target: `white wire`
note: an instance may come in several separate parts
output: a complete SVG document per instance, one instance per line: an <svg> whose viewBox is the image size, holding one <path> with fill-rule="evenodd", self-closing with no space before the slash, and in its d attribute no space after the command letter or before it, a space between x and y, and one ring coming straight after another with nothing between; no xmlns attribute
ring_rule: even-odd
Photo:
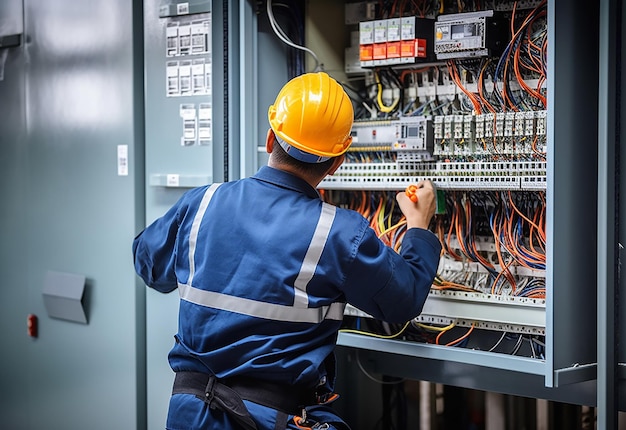
<svg viewBox="0 0 626 430"><path fill-rule="evenodd" d="M361 362L359 354L359 352L357 349L356 354L356 360L358 365L360 369L364 374L367 377L373 381L378 383L381 384L391 385L398 384L402 382L406 381L406 378L401 379L397 381L386 381L380 380L374 377L366 371Z"/></svg>
<svg viewBox="0 0 626 430"><path fill-rule="evenodd" d="M283 6L289 9L289 5L283 4L278 3L270 6L271 15L270 22L272 22L277 25L276 26L273 31L277 31L281 34L279 36L282 40L286 39L290 41L291 41L288 36L282 29L278 24L273 14L273 6ZM269 4L270 0L268 0Z"/></svg>
<svg viewBox="0 0 626 430"><path fill-rule="evenodd" d="M508 332L503 332L501 336L494 346L489 349L488 352L492 352L501 344L505 337L507 333Z"/></svg>
<svg viewBox="0 0 626 430"><path fill-rule="evenodd" d="M283 31L278 24L273 14L272 7L272 0L267 0L267 12L269 20L273 30L280 40L281 40L286 44L294 48L307 52L312 55L315 61L315 66L314 71L316 72L321 70L319 60L317 56L313 51L308 48L296 44L291 41Z"/></svg>

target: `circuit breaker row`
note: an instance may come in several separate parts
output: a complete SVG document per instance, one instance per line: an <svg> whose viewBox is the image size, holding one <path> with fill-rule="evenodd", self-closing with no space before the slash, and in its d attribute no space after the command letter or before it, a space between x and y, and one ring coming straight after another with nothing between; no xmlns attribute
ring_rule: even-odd
<svg viewBox="0 0 626 430"><path fill-rule="evenodd" d="M475 157L505 154L519 156L545 153L547 110L536 111L491 113L476 115L448 115L405 117L389 120L355 122L352 130L353 144L350 151L391 151L417 154L416 161L432 161L434 156L450 156Z"/></svg>
<svg viewBox="0 0 626 430"><path fill-rule="evenodd" d="M434 135L434 145L433 154L441 156L478 156L490 154L503 154L519 156L540 153L545 153L547 111L508 112L502 112L477 115L455 115L435 116L433 121Z"/></svg>
<svg viewBox="0 0 626 430"><path fill-rule="evenodd" d="M503 47L503 42L506 35L506 27L493 10L475 12L441 15L436 20L412 16L399 17L359 22L359 48L361 67L365 68L448 59L484 57L488 55L499 54Z"/></svg>

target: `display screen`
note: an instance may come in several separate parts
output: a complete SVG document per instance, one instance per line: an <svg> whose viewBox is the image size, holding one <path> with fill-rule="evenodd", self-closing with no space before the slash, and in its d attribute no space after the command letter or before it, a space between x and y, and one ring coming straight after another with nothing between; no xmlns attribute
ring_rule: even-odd
<svg viewBox="0 0 626 430"><path fill-rule="evenodd" d="M474 22L470 24L456 24L451 26L451 38L456 40L457 39L461 39L467 37L477 36L477 26Z"/></svg>

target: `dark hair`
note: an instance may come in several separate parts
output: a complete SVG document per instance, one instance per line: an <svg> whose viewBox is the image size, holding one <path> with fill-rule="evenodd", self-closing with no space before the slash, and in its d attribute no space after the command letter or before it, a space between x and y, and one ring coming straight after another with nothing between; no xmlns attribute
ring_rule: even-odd
<svg viewBox="0 0 626 430"><path fill-rule="evenodd" d="M311 163L303 162L289 155L275 139L272 151L272 155L277 162L281 164L285 164L290 166L305 174L310 174L318 176L324 175L331 167L335 159L334 157L319 163Z"/></svg>

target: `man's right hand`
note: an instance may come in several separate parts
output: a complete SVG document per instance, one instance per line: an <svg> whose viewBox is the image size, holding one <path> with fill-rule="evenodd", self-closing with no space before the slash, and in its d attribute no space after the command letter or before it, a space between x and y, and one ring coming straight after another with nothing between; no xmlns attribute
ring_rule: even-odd
<svg viewBox="0 0 626 430"><path fill-rule="evenodd" d="M407 228L419 228L428 229L430 222L436 211L436 192L433 185L430 181L425 180L416 184L415 195L417 198L415 204L411 199L404 191L397 193L396 198L402 212L405 216L407 221Z"/></svg>

